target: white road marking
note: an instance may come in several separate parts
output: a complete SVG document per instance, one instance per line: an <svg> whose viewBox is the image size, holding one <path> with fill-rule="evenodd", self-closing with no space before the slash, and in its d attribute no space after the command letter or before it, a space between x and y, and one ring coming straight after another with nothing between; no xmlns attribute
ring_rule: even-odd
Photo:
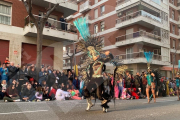
<svg viewBox="0 0 180 120"><path fill-rule="evenodd" d="M37 110L35 111L28 111L16 112L3 113L0 113L0 115L5 115L14 114L18 114L29 113L42 112L47 112L49 110Z"/></svg>

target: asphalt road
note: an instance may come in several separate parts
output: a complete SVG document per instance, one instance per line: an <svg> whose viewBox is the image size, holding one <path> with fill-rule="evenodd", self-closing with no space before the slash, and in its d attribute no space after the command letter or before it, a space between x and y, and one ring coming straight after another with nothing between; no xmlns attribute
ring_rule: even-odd
<svg viewBox="0 0 180 120"><path fill-rule="evenodd" d="M86 100L61 101L37 102L24 102L8 103L0 102L0 120L55 120L180 120L180 101L177 101L177 97L166 97L162 98L158 98L156 103L153 103L147 104L147 99L141 100L116 100L116 106L114 109L114 104L113 102L109 103L110 108L107 114L102 112L102 108L100 106L100 101L97 101L95 106L88 112L85 111L86 107Z"/></svg>

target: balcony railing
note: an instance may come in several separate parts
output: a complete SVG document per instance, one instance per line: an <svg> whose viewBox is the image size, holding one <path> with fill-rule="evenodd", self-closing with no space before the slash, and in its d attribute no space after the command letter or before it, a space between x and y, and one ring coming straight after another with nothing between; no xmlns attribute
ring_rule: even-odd
<svg viewBox="0 0 180 120"><path fill-rule="evenodd" d="M69 54L72 53L70 54L74 53L74 50L65 50L64 52L63 50L63 55L67 55L68 52Z"/></svg>
<svg viewBox="0 0 180 120"><path fill-rule="evenodd" d="M87 1L81 5L80 4L80 9L84 9L86 7L91 5L91 2L89 0Z"/></svg>
<svg viewBox="0 0 180 120"><path fill-rule="evenodd" d="M130 0L117 0L116 3L117 6L121 5L127 2L132 1ZM154 2L155 2L155 3L160 5L161 3L161 1L159 0L150 0Z"/></svg>
<svg viewBox="0 0 180 120"><path fill-rule="evenodd" d="M65 63L64 62L63 67L67 67L70 66L70 63Z"/></svg>
<svg viewBox="0 0 180 120"><path fill-rule="evenodd" d="M72 24L64 22L63 22L50 18L49 17L45 25L45 28L48 28L60 31L65 31L69 32L76 33L77 31L76 27ZM28 26L30 23L31 27L35 25L34 24L31 20L29 16L28 15L25 19L25 26ZM34 15L35 17L35 19L39 20L42 16Z"/></svg>
<svg viewBox="0 0 180 120"><path fill-rule="evenodd" d="M150 19L155 21L159 23L163 23L162 22L161 18L155 16L142 10L141 11L135 12L130 14L117 19L116 21L116 25L117 24L127 21L131 19L136 18L140 16L142 16Z"/></svg>
<svg viewBox="0 0 180 120"><path fill-rule="evenodd" d="M133 52L135 53L125 54L118 55L117 54L116 59L121 60L119 59L123 60L134 59L142 58L145 58L144 52ZM168 57L154 54L153 57L152 61L153 60L161 61L164 60L168 62Z"/></svg>
<svg viewBox="0 0 180 120"><path fill-rule="evenodd" d="M133 39L139 37L146 37L157 41L161 41L161 37L157 35L143 31L140 31L136 32L129 34L117 37L116 40L116 42L125 41L126 40Z"/></svg>
<svg viewBox="0 0 180 120"><path fill-rule="evenodd" d="M129 1L132 1L130 0L117 0L116 3L117 6L121 5Z"/></svg>

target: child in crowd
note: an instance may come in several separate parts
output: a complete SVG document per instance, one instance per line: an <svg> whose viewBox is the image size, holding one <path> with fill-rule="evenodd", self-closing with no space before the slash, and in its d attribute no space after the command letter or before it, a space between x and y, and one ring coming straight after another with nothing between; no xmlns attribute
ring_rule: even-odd
<svg viewBox="0 0 180 120"><path fill-rule="evenodd" d="M53 100L57 99L55 97L57 89L57 85L55 84L54 84L52 89L49 94L49 97L53 98L51 99Z"/></svg>
<svg viewBox="0 0 180 120"><path fill-rule="evenodd" d="M125 88L123 88L123 90L121 98L123 100L130 99L132 97L127 93L127 89Z"/></svg>
<svg viewBox="0 0 180 120"><path fill-rule="evenodd" d="M38 86L36 90L35 97L36 95L37 102L44 100L43 99L43 94L42 87L40 86Z"/></svg>
<svg viewBox="0 0 180 120"><path fill-rule="evenodd" d="M45 80L43 81L42 82L42 89L43 87L46 92L47 90L48 92L49 88Z"/></svg>
<svg viewBox="0 0 180 120"><path fill-rule="evenodd" d="M68 99L68 101L70 97L71 99L71 93L69 92L63 91L62 89L58 89L56 93L56 100L64 100Z"/></svg>

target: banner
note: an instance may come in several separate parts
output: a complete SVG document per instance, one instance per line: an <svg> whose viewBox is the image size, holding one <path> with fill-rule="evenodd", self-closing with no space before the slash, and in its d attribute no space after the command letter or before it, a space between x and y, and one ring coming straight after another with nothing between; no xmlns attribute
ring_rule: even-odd
<svg viewBox="0 0 180 120"><path fill-rule="evenodd" d="M178 67L180 70L180 60L178 60Z"/></svg>
<svg viewBox="0 0 180 120"><path fill-rule="evenodd" d="M76 65L75 64L74 69L75 75L78 76L78 66Z"/></svg>

